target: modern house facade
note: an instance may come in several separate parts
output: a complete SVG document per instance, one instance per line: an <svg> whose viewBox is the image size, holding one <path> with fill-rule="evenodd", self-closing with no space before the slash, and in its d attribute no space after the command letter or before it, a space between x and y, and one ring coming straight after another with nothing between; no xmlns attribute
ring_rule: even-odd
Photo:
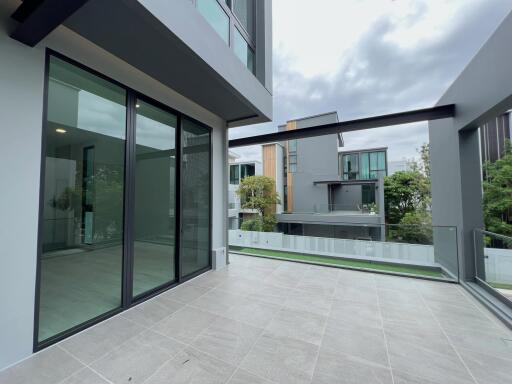
<svg viewBox="0 0 512 384"><path fill-rule="evenodd" d="M257 210L241 208L243 203L237 193L240 183L245 177L262 175L262 164L258 161L239 161L237 156L230 152L229 173L228 202L228 229L238 229L243 220L258 214Z"/></svg>
<svg viewBox="0 0 512 384"><path fill-rule="evenodd" d="M381 239L381 226L384 222L384 178L387 174L387 148L379 148L359 150L343 151L344 142L341 133L310 138L263 145L263 164L264 174L276 180L276 188L282 199L282 206L277 209L277 218L280 231L286 234L296 234L311 236L377 240ZM280 132L306 128L338 122L338 113L333 112L290 121L278 127ZM276 170L276 158L283 156L282 167Z"/></svg>
<svg viewBox="0 0 512 384"><path fill-rule="evenodd" d="M0 4L0 101L2 105L2 124L0 148L2 190L0 226L2 253L0 264L0 370L52 344L138 304L225 261L227 243L228 181L227 128L272 120L271 0L253 1L181 0L177 1L135 0L114 1L88 0L63 2L6 0Z"/></svg>

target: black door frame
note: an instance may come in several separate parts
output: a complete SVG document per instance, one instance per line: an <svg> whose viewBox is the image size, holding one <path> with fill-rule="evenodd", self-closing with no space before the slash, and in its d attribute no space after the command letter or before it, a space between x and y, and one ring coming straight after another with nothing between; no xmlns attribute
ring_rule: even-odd
<svg viewBox="0 0 512 384"><path fill-rule="evenodd" d="M213 159L212 128L205 124L174 109L56 51L47 48L45 54L44 84L40 167L40 177L37 253L34 314L33 351L36 352L124 311L207 271L212 268L212 198L213 190L212 163ZM116 308L40 342L38 341L39 331L40 290L41 278L41 263L43 239L44 188L45 182L46 144L46 135L48 128L48 102L50 57L55 57L91 74L122 88L126 91L126 120L125 163L123 209L123 239L121 305ZM138 296L133 297L133 239L135 182L136 128L136 103L138 99L177 116L177 123L175 139L176 152L175 157L176 168L175 177L176 188L175 199L175 236L174 279ZM186 276L182 276L181 259L181 242L182 178L181 166L182 168L181 146L183 117L207 130L209 135L209 216L208 247L209 251L208 266Z"/></svg>

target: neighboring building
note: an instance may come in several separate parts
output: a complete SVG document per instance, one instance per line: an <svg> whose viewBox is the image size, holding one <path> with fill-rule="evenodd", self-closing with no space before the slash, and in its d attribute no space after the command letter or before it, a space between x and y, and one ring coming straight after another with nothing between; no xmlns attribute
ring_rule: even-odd
<svg viewBox="0 0 512 384"><path fill-rule="evenodd" d="M510 141L511 137L511 128L512 110L510 110L505 113L495 117L484 124L480 125L480 144L481 148L482 164L489 162L494 162L502 157L507 141Z"/></svg>
<svg viewBox="0 0 512 384"><path fill-rule="evenodd" d="M275 213L282 213L286 204L286 189L285 185L286 171L285 152L286 148L280 143L271 143L262 145L263 175L269 177L275 181L275 187L280 199L280 204L275 205Z"/></svg>
<svg viewBox="0 0 512 384"><path fill-rule="evenodd" d="M0 136L0 178L2 182L0 205L0 237L2 246L0 269L0 370L46 347L225 262L227 234L228 128L272 120L271 0L213 0L35 1L5 0L0 3L0 97L2 125Z"/></svg>
<svg viewBox="0 0 512 384"><path fill-rule="evenodd" d="M384 209L384 186L383 179L387 172L387 148L381 148L346 152L340 151L344 144L341 133L297 140L292 140L282 144L278 143L263 145L263 164L264 174L276 180L276 188L283 201L283 210L277 209L277 218L280 231L286 233L325 237L336 237L380 240L384 232L382 226L385 222ZM280 131L299 129L338 122L337 112L323 114L291 121L279 127ZM282 157L284 166L278 168L278 163ZM281 176L283 181L281 190Z"/></svg>
<svg viewBox="0 0 512 384"><path fill-rule="evenodd" d="M245 177L258 175L262 175L262 166L260 161L250 161L248 162L238 161L238 156L230 152L229 173L228 204L228 216L229 220L228 227L230 229L239 229L240 226L244 219L246 219L258 214L257 210L248 209L244 209L241 207L242 203L240 198L236 192L238 190L240 183Z"/></svg>

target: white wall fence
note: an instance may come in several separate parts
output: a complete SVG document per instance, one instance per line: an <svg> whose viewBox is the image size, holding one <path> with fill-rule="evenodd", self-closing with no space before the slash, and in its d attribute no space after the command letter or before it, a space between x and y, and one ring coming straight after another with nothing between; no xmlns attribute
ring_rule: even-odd
<svg viewBox="0 0 512 384"><path fill-rule="evenodd" d="M305 236L287 235L280 233L244 231L240 230L229 230L229 245L239 247L258 248L281 251L304 253L332 257L379 261L421 266L440 267L435 261L433 245L424 245L401 243L344 239L325 238ZM486 248L484 253L487 257L485 261L487 281L512 284L512 250L507 250Z"/></svg>
<svg viewBox="0 0 512 384"><path fill-rule="evenodd" d="M507 284L512 284L512 250L489 248L485 248L484 255L486 256L485 263L486 281L491 282Z"/></svg>
<svg viewBox="0 0 512 384"><path fill-rule="evenodd" d="M258 232L235 230L229 230L229 246L252 247L291 252L306 253L317 255L334 257L391 262L424 266L439 266L435 263L433 246L386 242L328 238L304 236L286 235L282 233Z"/></svg>

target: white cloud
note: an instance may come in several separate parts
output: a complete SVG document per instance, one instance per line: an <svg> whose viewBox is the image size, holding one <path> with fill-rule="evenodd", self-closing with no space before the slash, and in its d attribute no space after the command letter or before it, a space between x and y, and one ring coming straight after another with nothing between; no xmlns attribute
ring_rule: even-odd
<svg viewBox="0 0 512 384"><path fill-rule="evenodd" d="M512 8L512 0L274 0L274 122L230 130L230 137L234 138L276 131L279 125L290 119L337 110L342 120L432 106ZM346 134L346 144L352 146L389 146L391 160L413 157L417 148L428 139L426 124L417 124L410 126L386 128ZM236 148L243 158L259 158L260 148Z"/></svg>

